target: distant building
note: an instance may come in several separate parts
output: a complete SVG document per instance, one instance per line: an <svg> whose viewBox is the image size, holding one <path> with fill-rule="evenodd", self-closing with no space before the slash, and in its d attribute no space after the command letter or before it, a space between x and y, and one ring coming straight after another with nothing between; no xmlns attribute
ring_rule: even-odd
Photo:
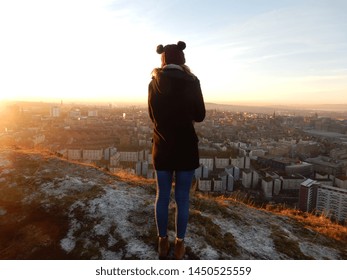
<svg viewBox="0 0 347 280"><path fill-rule="evenodd" d="M338 175L335 179L335 183L337 187L342 188L347 190L347 176L343 175L339 176Z"/></svg>
<svg viewBox="0 0 347 280"><path fill-rule="evenodd" d="M314 180L308 179L302 183L300 187L299 200L299 210L310 212L315 210L339 221L347 221L347 190L327 185L321 184Z"/></svg>
<svg viewBox="0 0 347 280"><path fill-rule="evenodd" d="M104 160L110 160L111 156L115 155L117 152L117 148L113 147L109 147L109 148L104 149Z"/></svg>
<svg viewBox="0 0 347 280"><path fill-rule="evenodd" d="M248 156L239 156L236 158L231 158L231 165L235 166L241 169L249 169L250 167L250 157Z"/></svg>
<svg viewBox="0 0 347 280"><path fill-rule="evenodd" d="M224 168L224 170L233 176L234 180L236 180L236 181L240 179L240 170L237 166L229 165Z"/></svg>
<svg viewBox="0 0 347 280"><path fill-rule="evenodd" d="M230 158L219 158L215 157L215 166L217 169L221 169L225 168L225 167L230 165Z"/></svg>
<svg viewBox="0 0 347 280"><path fill-rule="evenodd" d="M214 159L212 158L200 158L199 160L200 164L204 165L205 166L211 171L214 169Z"/></svg>
<svg viewBox="0 0 347 280"><path fill-rule="evenodd" d="M50 113L51 117L56 118L60 117L60 113L61 113L60 107L56 106L52 106L54 107L51 107Z"/></svg>
<svg viewBox="0 0 347 280"><path fill-rule="evenodd" d="M267 199L271 199L274 196L279 194L282 189L282 186L283 182L280 178L270 177L272 176L267 176L261 179L261 187L264 195Z"/></svg>
<svg viewBox="0 0 347 280"><path fill-rule="evenodd" d="M197 182L198 184L198 190L204 192L211 192L212 190L212 181L210 180L200 179L199 178Z"/></svg>
<svg viewBox="0 0 347 280"><path fill-rule="evenodd" d="M148 161L150 155L149 150L142 150L138 152L138 160L143 161Z"/></svg>
<svg viewBox="0 0 347 280"><path fill-rule="evenodd" d="M136 151L120 151L120 161L123 162L137 162L139 159L139 153Z"/></svg>
<svg viewBox="0 0 347 280"><path fill-rule="evenodd" d="M103 159L103 149L85 149L83 150L82 151L82 157L84 161L99 161Z"/></svg>
<svg viewBox="0 0 347 280"><path fill-rule="evenodd" d="M89 110L88 113L88 117L97 117L98 115L98 111L96 110Z"/></svg>
<svg viewBox="0 0 347 280"><path fill-rule="evenodd" d="M324 185L319 185L317 192L317 198L316 209L320 212L324 213L330 217L338 220L339 221L347 221L347 190L330 186Z"/></svg>
<svg viewBox="0 0 347 280"><path fill-rule="evenodd" d="M82 160L82 150L80 149L68 149L67 152L67 159L70 160Z"/></svg>
<svg viewBox="0 0 347 280"><path fill-rule="evenodd" d="M226 187L223 183L223 180L221 179L217 179L213 178L212 183L213 181L213 191L216 192L224 193L226 191Z"/></svg>
<svg viewBox="0 0 347 280"><path fill-rule="evenodd" d="M308 177L310 177L313 173L314 167L313 169L313 164L305 162L297 162L299 163L295 163L285 166L285 171L287 175L299 174Z"/></svg>
<svg viewBox="0 0 347 280"><path fill-rule="evenodd" d="M308 179L301 183L299 193L299 209L302 211L308 212L312 212L316 207L317 191L318 186L317 181L309 179Z"/></svg>
<svg viewBox="0 0 347 280"><path fill-rule="evenodd" d="M261 182L261 186L264 196L269 199L273 197L273 193L274 187L273 189L274 183L274 182L273 178L269 177L264 177Z"/></svg>
<svg viewBox="0 0 347 280"><path fill-rule="evenodd" d="M249 153L249 157L253 159L255 159L259 156L264 156L266 153L266 151L262 149L253 149L255 150L251 150Z"/></svg>
<svg viewBox="0 0 347 280"><path fill-rule="evenodd" d="M258 185L259 179L259 175L256 171L252 171L248 169L247 169L242 172L242 183L245 188L254 188Z"/></svg>
<svg viewBox="0 0 347 280"><path fill-rule="evenodd" d="M149 168L148 162L146 161L138 161L136 164L135 171L136 175L143 176L143 177L147 177Z"/></svg>
<svg viewBox="0 0 347 280"><path fill-rule="evenodd" d="M223 172L218 175L218 176L222 181L223 188L225 191L232 192L234 187L234 178L232 174L227 172L228 171L223 171Z"/></svg>
<svg viewBox="0 0 347 280"><path fill-rule="evenodd" d="M313 164L315 173L316 172L318 172L330 175L336 176L342 174L342 170L343 164L342 162L331 158L326 156L320 156L313 158L309 158L305 160L307 162Z"/></svg>
<svg viewBox="0 0 347 280"><path fill-rule="evenodd" d="M156 173L154 169L150 168L148 168L147 177L147 179L155 179L156 177Z"/></svg>
<svg viewBox="0 0 347 280"><path fill-rule="evenodd" d="M198 179L202 179L200 178L204 179L208 178L209 174L209 170L208 167L202 164L195 170L195 178Z"/></svg>
<svg viewBox="0 0 347 280"><path fill-rule="evenodd" d="M76 108L72 110L69 112L69 117L72 118L79 118L81 117L81 113L80 109Z"/></svg>
<svg viewBox="0 0 347 280"><path fill-rule="evenodd" d="M110 166L113 167L118 167L120 163L120 154L121 153L117 152L114 154L110 155Z"/></svg>
<svg viewBox="0 0 347 280"><path fill-rule="evenodd" d="M306 178L304 176L298 175L293 175L291 176L287 176L281 177L283 183L282 184L282 190L299 190L300 188L300 184L305 181Z"/></svg>

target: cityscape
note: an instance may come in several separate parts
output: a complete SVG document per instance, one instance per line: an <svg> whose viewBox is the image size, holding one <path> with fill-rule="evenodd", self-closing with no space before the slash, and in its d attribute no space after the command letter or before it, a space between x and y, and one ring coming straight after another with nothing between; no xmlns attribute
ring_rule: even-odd
<svg viewBox="0 0 347 280"><path fill-rule="evenodd" d="M344 224L347 220L347 120L343 111L331 111L304 109L298 110L283 108L239 107L206 103L207 114L204 122L194 124L199 138L200 167L196 169L194 187L196 191L213 195L241 195L258 204L284 204L301 210L325 215ZM152 125L145 105L88 104L72 103L66 104L62 101L58 103L28 102L6 102L0 112L0 146L16 149L38 149L47 150L54 154L67 160L92 164L109 172L114 173L121 169L145 178L153 179L155 175L151 161Z"/></svg>

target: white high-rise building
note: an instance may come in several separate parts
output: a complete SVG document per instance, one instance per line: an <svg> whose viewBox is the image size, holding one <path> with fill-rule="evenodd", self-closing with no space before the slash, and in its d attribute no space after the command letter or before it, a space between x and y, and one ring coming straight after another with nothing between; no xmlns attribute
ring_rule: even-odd
<svg viewBox="0 0 347 280"><path fill-rule="evenodd" d="M326 185L320 185L317 190L317 196L316 209L321 212L326 214L330 217L333 217L340 221L347 221L347 190L345 189L335 187Z"/></svg>

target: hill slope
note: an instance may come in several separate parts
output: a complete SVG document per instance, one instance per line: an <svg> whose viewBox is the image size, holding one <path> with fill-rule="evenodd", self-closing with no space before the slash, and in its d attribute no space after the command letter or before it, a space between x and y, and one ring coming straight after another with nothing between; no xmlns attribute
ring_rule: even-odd
<svg viewBox="0 0 347 280"><path fill-rule="evenodd" d="M128 174L117 176L106 173L91 166L72 163L50 155L28 151L0 150L0 259L157 259L156 244L156 232L154 217L155 182L137 178ZM347 259L347 228L330 223L322 218L314 218L317 222L306 222L305 216L295 217L258 209L227 198L212 199L192 192L192 204L186 242L188 247L186 259ZM169 234L172 240L174 234L174 225L171 221ZM172 221L174 213L174 203L172 203L170 213Z"/></svg>

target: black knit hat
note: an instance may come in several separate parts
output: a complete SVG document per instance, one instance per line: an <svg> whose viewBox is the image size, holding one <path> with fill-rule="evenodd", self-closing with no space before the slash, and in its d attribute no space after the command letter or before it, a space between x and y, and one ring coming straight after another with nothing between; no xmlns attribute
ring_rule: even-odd
<svg viewBox="0 0 347 280"><path fill-rule="evenodd" d="M165 46L165 47L162 45L158 45L156 50L158 54L161 54L162 67L168 64L172 64L181 65L185 64L185 57L183 51L186 47L186 46L185 42L181 41L180 41L176 44L170 44Z"/></svg>

